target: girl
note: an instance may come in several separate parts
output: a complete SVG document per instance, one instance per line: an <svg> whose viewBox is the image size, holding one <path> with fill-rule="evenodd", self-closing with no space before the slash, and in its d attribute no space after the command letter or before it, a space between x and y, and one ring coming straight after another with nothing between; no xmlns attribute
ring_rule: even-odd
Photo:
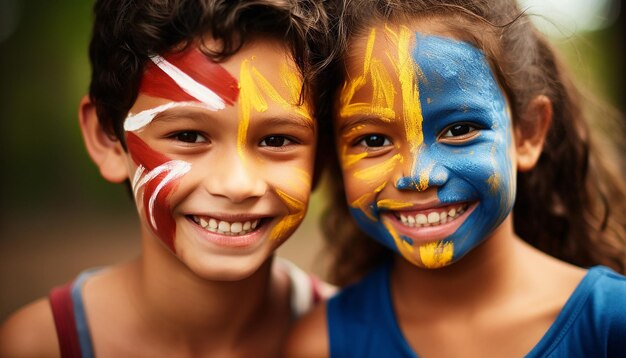
<svg viewBox="0 0 626 358"><path fill-rule="evenodd" d="M626 278L604 266L586 267L601 263L623 273L625 256L624 188L608 166L609 152L600 157L591 143L580 97L557 60L552 49L512 0L484 1L347 1L340 7L338 60L331 68L337 81L326 85L334 103L333 124L343 186L338 191L347 198L348 207L335 205L327 216L326 230L335 251L334 279L341 285L365 276L302 320L291 336L286 352L295 356L416 357L623 356L626 351ZM368 241L346 218L350 213L361 230L375 241Z"/></svg>
<svg viewBox="0 0 626 358"><path fill-rule="evenodd" d="M119 1L103 0L95 2L95 24L89 52L93 69L90 93L80 104L79 119L87 150L105 179L114 182L130 182L138 210L142 254L130 262L82 274L73 283L54 289L49 296L22 308L5 322L0 331L0 357L159 357L251 357L275 357L293 320L320 298L310 277L286 262L273 260L275 250L292 234L304 217L312 185L317 131L310 100L312 66L305 36L324 28L324 9L314 2L281 0L229 1Z"/></svg>

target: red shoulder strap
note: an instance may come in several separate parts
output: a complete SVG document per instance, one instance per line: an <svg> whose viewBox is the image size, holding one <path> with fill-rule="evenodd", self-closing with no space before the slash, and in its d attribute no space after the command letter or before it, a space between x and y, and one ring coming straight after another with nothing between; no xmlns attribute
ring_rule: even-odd
<svg viewBox="0 0 626 358"><path fill-rule="evenodd" d="M312 291L313 304L316 305L323 300L323 296L321 292L320 284L319 280L316 276L310 275Z"/></svg>
<svg viewBox="0 0 626 358"><path fill-rule="evenodd" d="M61 355L62 358L81 357L81 353L76 326L71 295L72 281L62 286L53 288L49 295L49 300L51 307L59 344Z"/></svg>

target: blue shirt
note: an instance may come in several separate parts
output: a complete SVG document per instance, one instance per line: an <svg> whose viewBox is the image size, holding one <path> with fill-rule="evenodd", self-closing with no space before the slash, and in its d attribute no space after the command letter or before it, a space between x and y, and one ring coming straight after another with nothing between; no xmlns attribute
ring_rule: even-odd
<svg viewBox="0 0 626 358"><path fill-rule="evenodd" d="M566 303L554 322L536 346L525 357L626 357L626 278L603 266L597 266L588 270L585 276ZM383 264L358 283L348 287L327 302L327 317L331 357L418 357L405 340L396 320L391 301L389 280L391 264Z"/></svg>

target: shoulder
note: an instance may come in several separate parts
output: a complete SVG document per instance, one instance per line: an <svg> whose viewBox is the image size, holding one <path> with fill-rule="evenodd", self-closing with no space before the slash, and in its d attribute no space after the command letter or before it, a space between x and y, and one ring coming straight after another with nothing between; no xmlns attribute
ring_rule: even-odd
<svg viewBox="0 0 626 358"><path fill-rule="evenodd" d="M272 273L276 276L285 275L290 294L290 303L295 317L299 317L311 310L314 306L328 298L336 291L335 287L321 280L314 275L304 271L288 260L277 256Z"/></svg>
<svg viewBox="0 0 626 358"><path fill-rule="evenodd" d="M48 357L60 355L54 321L51 309L47 298L42 298L32 303L25 306L14 313L0 326L0 356L5 357Z"/></svg>
<svg viewBox="0 0 626 358"><path fill-rule="evenodd" d="M602 266L597 266L590 269L588 274L590 302L597 311L602 313L605 319L613 317L620 319L622 325L626 326L626 298L626 277L612 270Z"/></svg>
<svg viewBox="0 0 626 358"><path fill-rule="evenodd" d="M328 334L326 320L326 303L321 303L297 321L288 336L284 350L284 357L329 357L329 349Z"/></svg>

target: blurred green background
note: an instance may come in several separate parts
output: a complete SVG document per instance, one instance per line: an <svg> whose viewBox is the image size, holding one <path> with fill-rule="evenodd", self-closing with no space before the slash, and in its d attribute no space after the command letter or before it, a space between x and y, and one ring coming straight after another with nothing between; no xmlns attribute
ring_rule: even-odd
<svg viewBox="0 0 626 358"><path fill-rule="evenodd" d="M77 107L80 99L87 91L90 72L87 54L91 20L91 1L79 0L48 1L38 0L0 0L0 158L2 165L0 201L0 320L17 307L46 294L52 286L65 282L85 268L106 265L131 258L139 251L134 207L123 187L105 182L89 159L84 149L77 122ZM592 26L570 13L566 13L565 20L548 18L555 25L543 25L561 30L551 33L554 41L566 52L568 61L585 88L623 110L626 102L623 37L624 23L620 0L578 0L574 1L552 1L565 10L578 4L600 3L604 8L594 10ZM316 193L306 221L280 252L305 268L323 274L323 265L317 261L321 244L317 227L322 194ZM532 13L555 14L554 10L542 8L550 1L523 1Z"/></svg>

